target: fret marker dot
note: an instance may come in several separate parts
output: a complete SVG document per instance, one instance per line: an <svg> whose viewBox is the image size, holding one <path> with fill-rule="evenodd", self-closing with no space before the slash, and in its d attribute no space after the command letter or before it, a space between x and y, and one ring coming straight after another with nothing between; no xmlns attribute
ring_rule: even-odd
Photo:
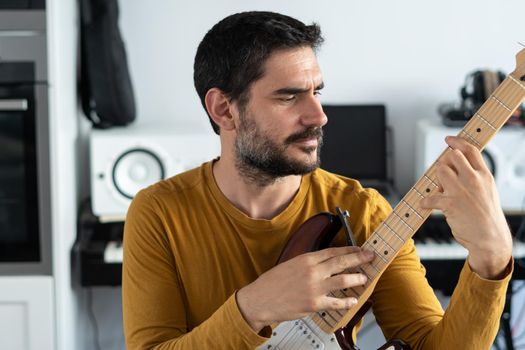
<svg viewBox="0 0 525 350"><path fill-rule="evenodd" d="M374 239L373 244L377 244L377 240L375 240Z"/></svg>
<svg viewBox="0 0 525 350"><path fill-rule="evenodd" d="M410 215L409 213L406 213L405 216L406 217L408 218Z"/></svg>
<svg viewBox="0 0 525 350"><path fill-rule="evenodd" d="M427 194L428 193L431 191L428 187L426 190Z"/></svg>
<svg viewBox="0 0 525 350"><path fill-rule="evenodd" d="M388 255L388 251L384 251L384 254L387 255Z"/></svg>
<svg viewBox="0 0 525 350"><path fill-rule="evenodd" d="M481 132L481 128L477 128L476 130L478 133Z"/></svg>
<svg viewBox="0 0 525 350"><path fill-rule="evenodd" d="M524 75L520 77L521 82L522 81L525 81L525 75Z"/></svg>
<svg viewBox="0 0 525 350"><path fill-rule="evenodd" d="M326 316L326 313L324 312L322 312L321 316L322 314L322 317Z"/></svg>

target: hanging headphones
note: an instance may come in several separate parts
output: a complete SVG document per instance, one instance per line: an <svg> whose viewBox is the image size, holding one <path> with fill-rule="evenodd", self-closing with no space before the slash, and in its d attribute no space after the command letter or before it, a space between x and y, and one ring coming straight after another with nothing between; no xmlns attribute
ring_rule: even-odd
<svg viewBox="0 0 525 350"><path fill-rule="evenodd" d="M451 104L444 104L439 107L439 112L443 118L443 124L450 126L460 126L465 124L475 113L494 91L506 78L506 74L501 71L485 70L477 70L468 74L465 79L465 83L460 90L461 103L458 107ZM507 123L513 125L520 125L525 126L525 109L522 105L516 110Z"/></svg>
<svg viewBox="0 0 525 350"><path fill-rule="evenodd" d="M467 75L464 86L461 88L460 93L462 100L462 106L467 110L474 110L474 112L485 102L492 93L507 76L501 71L483 70L477 70Z"/></svg>

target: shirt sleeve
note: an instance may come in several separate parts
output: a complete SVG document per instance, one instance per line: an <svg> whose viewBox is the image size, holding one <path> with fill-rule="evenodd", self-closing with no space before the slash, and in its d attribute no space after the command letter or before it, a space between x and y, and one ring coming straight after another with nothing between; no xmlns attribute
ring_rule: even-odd
<svg viewBox="0 0 525 350"><path fill-rule="evenodd" d="M184 291L178 275L176 262L163 226L163 220L153 198L140 191L129 208L124 228L124 250L122 284L122 291L124 330L127 348L131 350L142 349L243 349L254 348L264 343L267 339L254 332L244 319L236 303L235 294L231 295L207 320L191 330L188 330Z"/></svg>
<svg viewBox="0 0 525 350"><path fill-rule="evenodd" d="M512 272L513 260L509 263L505 276L500 280L487 280L472 272L467 262L462 269L459 280L446 311L444 312L425 276L425 271L416 252L414 242L410 239L380 278L372 295L374 315L384 334L386 339L401 339L410 345L412 349L490 349L498 330L500 318L505 302L506 291ZM389 206L378 194L378 204L371 220L377 225L385 219Z"/></svg>

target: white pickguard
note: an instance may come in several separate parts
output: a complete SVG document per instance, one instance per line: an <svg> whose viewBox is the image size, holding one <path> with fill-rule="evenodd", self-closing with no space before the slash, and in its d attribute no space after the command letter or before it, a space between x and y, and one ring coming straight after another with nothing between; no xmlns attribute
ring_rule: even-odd
<svg viewBox="0 0 525 350"><path fill-rule="evenodd" d="M341 350L336 339L335 335L326 333L319 328L308 316L304 318L297 320L283 322L273 329L272 337L264 344L257 348L257 350L290 350L294 349L317 350Z"/></svg>
<svg viewBox="0 0 525 350"><path fill-rule="evenodd" d="M304 318L297 320L283 322L273 329L272 337L262 345L257 348L257 350L341 350L341 349L334 334L327 334L314 323L309 316ZM394 350L394 346L390 346L385 350Z"/></svg>

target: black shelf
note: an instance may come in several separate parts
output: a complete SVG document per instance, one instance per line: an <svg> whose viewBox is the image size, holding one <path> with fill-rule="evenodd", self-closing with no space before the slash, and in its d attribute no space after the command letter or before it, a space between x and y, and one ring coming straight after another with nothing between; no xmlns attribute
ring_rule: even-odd
<svg viewBox="0 0 525 350"><path fill-rule="evenodd" d="M79 213L79 218L77 234L77 238L73 246L71 253L73 279L83 287L94 286L120 286L122 275L122 263L106 263L104 260L104 252L106 245L109 241L122 241L123 234L124 222L112 222L104 223L99 221L97 217L92 214L88 199L81 206Z"/></svg>

